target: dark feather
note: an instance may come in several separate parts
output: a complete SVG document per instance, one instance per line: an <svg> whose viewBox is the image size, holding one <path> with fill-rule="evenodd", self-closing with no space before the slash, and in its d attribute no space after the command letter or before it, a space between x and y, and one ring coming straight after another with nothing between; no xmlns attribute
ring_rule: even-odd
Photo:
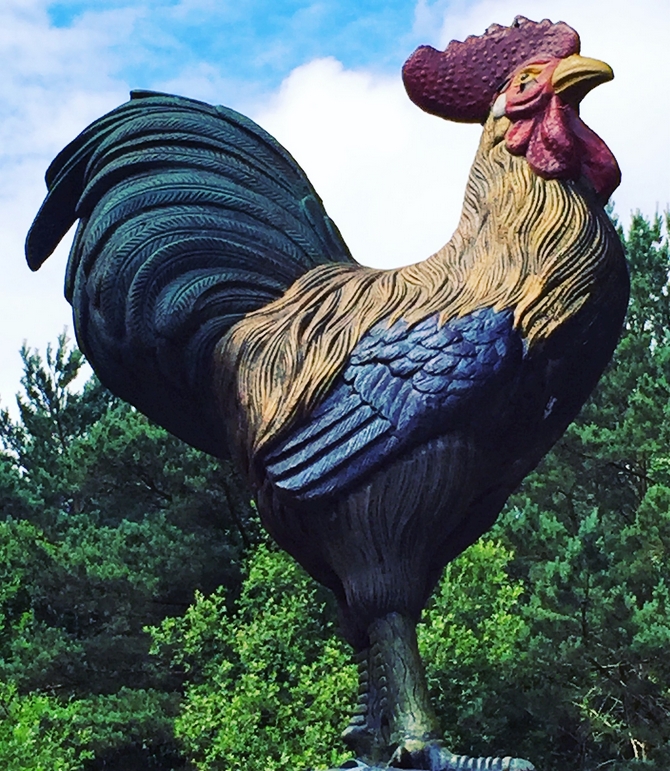
<svg viewBox="0 0 670 771"><path fill-rule="evenodd" d="M68 265L65 291L75 310L77 341L105 385L181 438L212 454L225 455L225 434L212 388L212 354L217 341L244 315L282 296L301 275L320 264L354 262L301 168L278 142L247 118L231 110L179 97L140 91L129 102L91 125L55 159L47 174L48 195L27 237L26 252L30 266L37 270L77 218L80 222Z"/></svg>
<svg viewBox="0 0 670 771"><path fill-rule="evenodd" d="M437 314L411 328L401 320L389 328L381 321L360 342L351 355L345 372L319 407L271 450L264 460L268 476L275 486L301 499L313 499L323 495L338 494L376 468L388 462L399 453L454 429L464 420L493 419L500 394L504 398L520 369L523 347L519 334L513 329L513 313L486 308L439 326Z"/></svg>

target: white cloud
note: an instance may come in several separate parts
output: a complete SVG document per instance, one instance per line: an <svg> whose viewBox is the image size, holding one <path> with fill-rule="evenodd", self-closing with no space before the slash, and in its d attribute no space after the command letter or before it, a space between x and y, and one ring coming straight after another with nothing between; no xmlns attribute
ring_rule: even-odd
<svg viewBox="0 0 670 771"><path fill-rule="evenodd" d="M354 256L360 261L383 268L421 260L440 247L456 226L465 182L478 139L478 127L447 124L423 113L409 102L399 78L345 70L336 60L326 58L295 69L268 105L254 111L253 117L279 139L302 165L324 201L328 212L338 224Z"/></svg>
<svg viewBox="0 0 670 771"><path fill-rule="evenodd" d="M125 100L126 87L109 76L113 61L111 46L117 36L126 35L133 15L126 11L85 16L73 28L57 29L50 26L43 0L5 2L0 9L0 125L0 256L2 267L0 296L0 400L3 406L12 406L22 368L18 351L24 340L43 349L48 341L54 341L66 325L72 328L70 308L63 297L62 289L67 250L64 244L36 275L30 274L23 258L23 243L28 229L45 193L44 174L51 159L92 120Z"/></svg>

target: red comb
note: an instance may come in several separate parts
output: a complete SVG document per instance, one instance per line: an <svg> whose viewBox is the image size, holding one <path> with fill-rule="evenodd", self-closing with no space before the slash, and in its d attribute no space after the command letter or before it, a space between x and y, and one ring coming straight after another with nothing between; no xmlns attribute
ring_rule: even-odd
<svg viewBox="0 0 670 771"><path fill-rule="evenodd" d="M485 122L493 99L507 78L525 62L536 59L563 58L580 51L580 40L577 32L564 22L553 23L547 19L540 22L534 22L518 15L510 27L492 24L482 36L469 36L464 42L452 41L443 53L429 46L420 46L403 65L403 80L410 99L425 111L457 122Z"/></svg>

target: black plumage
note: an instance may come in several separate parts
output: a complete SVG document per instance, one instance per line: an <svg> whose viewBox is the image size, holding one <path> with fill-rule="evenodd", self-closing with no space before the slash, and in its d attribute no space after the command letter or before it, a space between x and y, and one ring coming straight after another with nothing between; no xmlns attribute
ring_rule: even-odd
<svg viewBox="0 0 670 771"><path fill-rule="evenodd" d="M30 267L37 269L76 220L80 219L68 266L65 292L75 311L75 329L79 345L105 385L188 443L222 458L228 453L225 430L213 388L213 349L224 333L246 314L282 296L296 279L317 265L354 262L301 168L278 142L248 118L232 110L181 97L136 91L131 101L91 125L55 158L46 175L49 192L27 238L27 254Z"/></svg>

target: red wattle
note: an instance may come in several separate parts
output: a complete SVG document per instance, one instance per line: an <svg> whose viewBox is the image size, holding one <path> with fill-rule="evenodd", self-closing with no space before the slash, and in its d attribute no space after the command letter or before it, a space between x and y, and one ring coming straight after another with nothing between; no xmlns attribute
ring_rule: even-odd
<svg viewBox="0 0 670 771"><path fill-rule="evenodd" d="M545 179L559 179L578 178L580 171L580 154L576 146L571 129L571 108L563 102L554 94L544 110L533 118L514 122L508 131L506 139L508 150L515 155L524 155L534 172Z"/></svg>
<svg viewBox="0 0 670 771"><path fill-rule="evenodd" d="M587 127L579 117L575 109L554 94L549 100L547 105L533 117L523 117L514 121L516 109L508 110L507 114L513 121L506 135L506 147L511 154L525 157L533 171L543 179L578 179L583 175L589 180L601 202L605 203L620 183L621 175L617 162L608 147L597 134ZM541 103L539 93L536 97L536 104Z"/></svg>
<svg viewBox="0 0 670 771"><path fill-rule="evenodd" d="M541 177L550 179L561 178L575 178L579 176L580 170L580 156L570 129L570 116L568 111L572 109L560 101L558 97L554 95L541 117L530 139L526 154L526 158L531 167Z"/></svg>
<svg viewBox="0 0 670 771"><path fill-rule="evenodd" d="M581 120L575 112L570 127L573 134L581 146L581 172L590 181L603 205L607 202L621 182L621 173L620 168L613 154L604 141Z"/></svg>

